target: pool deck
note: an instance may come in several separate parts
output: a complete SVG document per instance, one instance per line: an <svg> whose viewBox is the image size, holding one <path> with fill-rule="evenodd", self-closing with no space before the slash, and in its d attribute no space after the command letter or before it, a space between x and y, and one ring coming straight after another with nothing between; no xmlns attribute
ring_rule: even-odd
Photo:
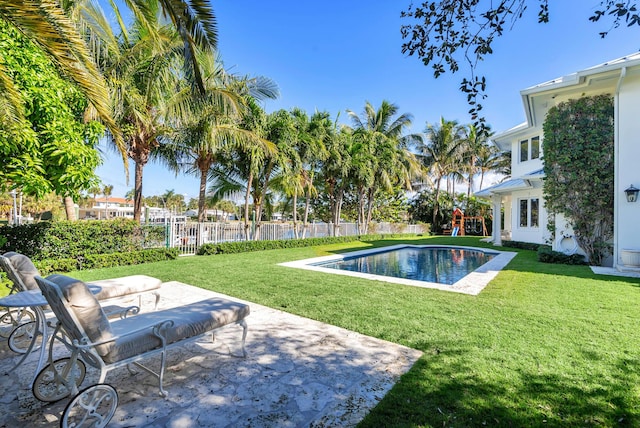
<svg viewBox="0 0 640 428"><path fill-rule="evenodd" d="M421 245L400 244L391 246L382 247L314 258L283 263L279 265L289 267L310 270L332 274L344 275L366 279L413 286L474 295L478 295L486 286L518 253L476 247L462 246L446 246L452 248L472 250L495 254L497 255L486 263L453 284L445 284L364 273L322 267L315 264L326 262L337 261L347 258L357 257L404 248L439 248L446 247L441 245Z"/></svg>
<svg viewBox="0 0 640 428"><path fill-rule="evenodd" d="M329 427L352 427L361 421L421 356L423 352L252 303L247 301L252 313L246 318L249 328L246 345L247 358L238 357L241 329L233 324L217 333L215 343L205 337L169 349L164 385L169 394L167 398L159 397L156 380L142 370L132 376L125 367L108 373L105 381L118 389L119 405L109 427ZM69 399L53 403L41 403L33 397L29 384L34 375L37 357L33 355L19 368L7 373L19 358L8 349L5 339L0 344L0 383L3 393L0 397L0 427L19 426L39 427L58 426L58 421ZM178 282L169 282L162 285L160 308L168 308L217 296L240 300ZM87 376L81 388L97 383L97 370L87 368ZM151 310L153 304L151 296L142 303L142 311ZM59 357L67 355L65 349L55 349Z"/></svg>

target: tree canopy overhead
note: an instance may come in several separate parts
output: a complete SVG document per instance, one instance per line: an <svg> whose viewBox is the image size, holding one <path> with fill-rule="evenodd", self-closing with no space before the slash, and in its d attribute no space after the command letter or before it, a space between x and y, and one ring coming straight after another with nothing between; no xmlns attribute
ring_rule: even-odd
<svg viewBox="0 0 640 428"><path fill-rule="evenodd" d="M76 85L61 77L54 65L42 51L14 28L0 20L0 53L0 65L12 79L14 86L24 100L24 117L21 121L0 119L0 162L3 166L0 172L0 190L20 188L25 194L41 196L52 191L61 196L77 196L80 191L90 188L97 180L94 171L101 161L95 147L104 128L96 121L84 123L83 115L88 102Z"/></svg>
<svg viewBox="0 0 640 428"><path fill-rule="evenodd" d="M482 107L481 100L485 98L486 77L476 72L476 67L486 56L493 53L494 41L501 36L521 19L529 6L537 7L537 18L539 23L547 23L549 19L549 0L440 0L436 1L424 1L417 5L411 4L400 14L408 23L401 26L401 34L403 39L402 52L412 56L417 56L425 65L431 67L436 78L447 72L456 73L463 66L469 69L469 74L461 80L460 90L467 95L467 101L470 107L469 113L475 125L485 131L485 121L481 114ZM599 33L604 38L610 30L624 25L629 26L640 25L636 0L592 0L592 2L585 2L585 6L594 9L589 21L609 21L609 28Z"/></svg>

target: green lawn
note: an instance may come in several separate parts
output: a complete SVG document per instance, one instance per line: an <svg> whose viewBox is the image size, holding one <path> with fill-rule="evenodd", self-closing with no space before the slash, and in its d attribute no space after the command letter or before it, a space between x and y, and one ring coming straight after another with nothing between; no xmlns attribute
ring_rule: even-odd
<svg viewBox="0 0 640 428"><path fill-rule="evenodd" d="M398 426L452 427L489 426L527 427L534 426L640 426L640 316L640 280L593 275L589 267L539 264L533 251L522 251L478 297L280 267L277 263L377 245L396 244L400 241L387 240L370 243L359 242L319 247L212 256L184 257L174 261L90 271L75 272L70 275L87 280L134 274L152 275L165 281L178 280L422 350L425 354L360 425L367 427ZM447 238L421 238L411 243L448 243L483 246L477 238Z"/></svg>

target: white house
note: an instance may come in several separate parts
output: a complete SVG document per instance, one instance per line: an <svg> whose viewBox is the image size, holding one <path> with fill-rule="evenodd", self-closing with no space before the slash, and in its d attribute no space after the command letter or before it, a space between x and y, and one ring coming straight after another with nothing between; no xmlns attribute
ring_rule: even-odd
<svg viewBox="0 0 640 428"><path fill-rule="evenodd" d="M630 259L637 252L640 256L640 228L637 223L640 216L640 202L628 202L624 191L631 186L640 187L640 143L635 139L640 137L640 53L636 53L531 87L521 91L526 122L493 137L494 142L503 150L510 150L512 155L512 179L476 193L477 196L492 199L495 225L501 225L500 206L504 207L504 228L494 227L493 242L499 245L503 239L536 243L550 242L551 235L547 228L548 217L542 192L543 171L542 128L548 109L561 102L586 96L609 94L614 97L615 156L614 221L613 254L610 264L621 270L636 267ZM555 250L571 253L580 251L572 236L572 230L561 216L555 216L555 238L552 244Z"/></svg>

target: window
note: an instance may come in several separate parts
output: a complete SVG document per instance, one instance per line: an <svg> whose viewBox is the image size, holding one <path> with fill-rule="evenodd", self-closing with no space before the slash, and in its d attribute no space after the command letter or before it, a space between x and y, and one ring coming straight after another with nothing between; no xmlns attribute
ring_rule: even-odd
<svg viewBox="0 0 640 428"><path fill-rule="evenodd" d="M530 158L533 159L538 159L540 156L540 138L541 137L537 136L531 139L531 154Z"/></svg>
<svg viewBox="0 0 640 428"><path fill-rule="evenodd" d="M540 136L535 136L530 139L520 140L520 162L524 162L532 159L536 159L540 158Z"/></svg>
<svg viewBox="0 0 640 428"><path fill-rule="evenodd" d="M520 162L524 162L528 160L528 140L524 140L520 142Z"/></svg>
<svg viewBox="0 0 640 428"><path fill-rule="evenodd" d="M527 199L523 199L521 200L520 201L520 215L519 213L520 219L520 227L528 227L528 201Z"/></svg>
<svg viewBox="0 0 640 428"><path fill-rule="evenodd" d="M538 227L539 225L539 220L538 222L539 216L539 199L535 198L530 200L530 227Z"/></svg>
<svg viewBox="0 0 640 428"><path fill-rule="evenodd" d="M539 227L539 198L533 198L529 199L519 199L519 227L526 227L535 228Z"/></svg>

